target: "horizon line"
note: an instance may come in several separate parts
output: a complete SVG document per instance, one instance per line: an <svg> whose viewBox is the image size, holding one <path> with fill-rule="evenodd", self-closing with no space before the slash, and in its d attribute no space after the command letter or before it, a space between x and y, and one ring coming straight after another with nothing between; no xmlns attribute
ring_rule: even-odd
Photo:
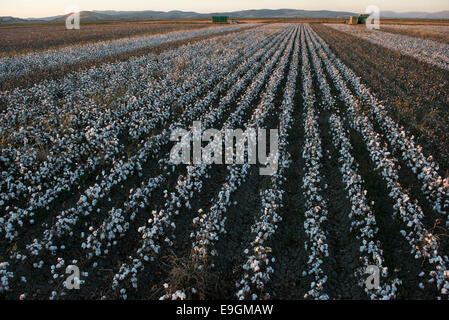
<svg viewBox="0 0 449 320"><path fill-rule="evenodd" d="M202 11L192 11L175 9L167 11L147 9L137 10L130 9L130 10L101 9L84 10L80 10L80 12L99 12L103 11L126 12L141 12L150 11L167 13L175 11L182 12L191 12L199 14L227 13L246 11L277 10L292 10L313 11L328 11L335 12L358 13L355 11L335 10L329 9L307 9L285 8L280 8L276 9L268 8L261 9L247 9L228 11L200 12ZM388 10L380 10L380 12L385 11L389 11L397 13L419 13L434 14L444 12L449 10L443 10L430 12L428 11L406 11ZM29 19L38 19L55 17L67 15L65 14L59 14L47 16L33 17L29 17L9 16L14 18ZM4 17L9 17L7 16L1 16Z"/></svg>

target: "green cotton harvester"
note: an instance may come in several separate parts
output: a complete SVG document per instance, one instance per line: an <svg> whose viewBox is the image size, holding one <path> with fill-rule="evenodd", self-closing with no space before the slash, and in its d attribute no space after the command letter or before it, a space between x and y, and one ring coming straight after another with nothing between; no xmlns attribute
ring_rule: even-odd
<svg viewBox="0 0 449 320"><path fill-rule="evenodd" d="M354 25L361 24L366 24L366 22L369 16L369 14L360 14L358 17L352 16L349 17L349 20L346 21L346 24Z"/></svg>
<svg viewBox="0 0 449 320"><path fill-rule="evenodd" d="M212 22L215 23L221 23L228 24L229 22L229 17L227 16L213 16L212 18Z"/></svg>

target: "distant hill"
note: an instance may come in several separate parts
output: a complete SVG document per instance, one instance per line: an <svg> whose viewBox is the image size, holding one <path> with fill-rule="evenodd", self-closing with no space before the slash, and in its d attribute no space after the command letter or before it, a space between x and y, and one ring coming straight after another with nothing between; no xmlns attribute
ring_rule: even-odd
<svg viewBox="0 0 449 320"><path fill-rule="evenodd" d="M81 11L80 14L80 20L83 21L94 22L99 21L101 21L116 20L110 15L97 12L85 11ZM48 21L55 22L65 22L67 18L70 14L60 16Z"/></svg>
<svg viewBox="0 0 449 320"><path fill-rule="evenodd" d="M132 19L206 19L216 15L223 15L235 18L309 18L324 17L328 18L347 17L354 14L350 12L342 12L322 10L320 11L313 11L290 9L280 9L276 10L264 9L258 10L250 10L227 12L217 12L205 14L193 12L177 11L171 11L167 12L155 11L128 12L124 11L93 11L102 14L107 14L116 18L128 20Z"/></svg>
<svg viewBox="0 0 449 320"><path fill-rule="evenodd" d="M10 24L25 23L29 22L28 20L24 19L23 19L7 16L3 17L0 17L0 24Z"/></svg>
<svg viewBox="0 0 449 320"><path fill-rule="evenodd" d="M399 13L392 11L382 11L381 13L381 17L388 18L401 18L405 19L409 18L428 19L449 19L449 11L443 11L434 13L418 12L411 12Z"/></svg>
<svg viewBox="0 0 449 320"><path fill-rule="evenodd" d="M116 11L112 10L96 11L82 11L80 14L81 21L89 22L119 20L122 21L148 20L173 19L207 19L214 15L225 15L234 18L253 18L257 19L264 18L345 18L351 15L357 15L357 13L325 10L314 10L278 9L279 10L263 9L258 10L248 10L228 12L218 12L205 14L193 12L179 11L171 11L167 12L146 10L147 11ZM434 13L418 12L413 12L399 13L392 11L381 11L381 18L408 18L431 19L449 19L449 11L443 11ZM64 22L68 15L60 15L52 17L23 19L11 17L0 17L0 24L7 24L37 22Z"/></svg>

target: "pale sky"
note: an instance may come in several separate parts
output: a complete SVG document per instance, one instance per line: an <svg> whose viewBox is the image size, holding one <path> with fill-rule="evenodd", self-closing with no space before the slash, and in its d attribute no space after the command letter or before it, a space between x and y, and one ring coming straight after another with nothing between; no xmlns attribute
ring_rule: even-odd
<svg viewBox="0 0 449 320"><path fill-rule="evenodd" d="M399 12L420 11L433 12L449 10L449 0L443 0L339 0L243 0L164 0L160 1L150 0L98 0L94 1L90 0L0 0L0 16L11 16L24 18L33 17L44 17L65 14L68 7L75 6L82 10L118 10L122 11L145 10L170 11L171 10L194 11L204 13L223 11L234 11L250 9L278 9L282 8L312 10L327 10L360 12L364 12L366 7L370 5L376 5L382 10L391 10Z"/></svg>

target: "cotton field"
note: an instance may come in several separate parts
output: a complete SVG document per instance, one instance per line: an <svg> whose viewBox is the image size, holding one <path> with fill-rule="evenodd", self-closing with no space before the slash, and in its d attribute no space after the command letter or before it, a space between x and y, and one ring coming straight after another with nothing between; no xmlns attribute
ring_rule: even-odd
<svg viewBox="0 0 449 320"><path fill-rule="evenodd" d="M420 39L404 35L390 33L381 31L375 32L371 32L367 29L358 28L354 28L348 25L340 24L331 24L330 27L367 40L373 43L378 44L387 48L400 51L402 54L409 55L416 58L435 65L447 70L449 70L449 58L447 53L449 49L449 44L432 40Z"/></svg>
<svg viewBox="0 0 449 320"><path fill-rule="evenodd" d="M32 85L16 85L0 92L0 299L151 299L158 300L211 299L373 299L449 299L449 289L449 150L443 142L449 121L449 50L447 42L341 24L266 24L253 23L178 31L0 56L0 83L33 76ZM200 121L203 131L212 127L224 136L228 129L278 129L275 175L259 175L260 164L208 164L202 163L174 164L169 156L174 143L170 133L178 129L190 130L194 121ZM87 60L94 65L69 70L63 75L39 79L38 74L79 64ZM413 72L413 77L396 77L394 60L430 73ZM366 284L371 273L377 274L379 282L373 287ZM410 96L415 98L400 110L395 103ZM428 125L427 113L439 118L441 123ZM164 46L158 53L139 50ZM447 32L447 27L431 26L433 30ZM384 61L374 57L381 49ZM409 121L410 115L426 124ZM248 157L251 151L247 145L242 147ZM122 59L106 60L129 53ZM393 26L404 31L408 26ZM374 73L380 67L388 71Z"/></svg>

